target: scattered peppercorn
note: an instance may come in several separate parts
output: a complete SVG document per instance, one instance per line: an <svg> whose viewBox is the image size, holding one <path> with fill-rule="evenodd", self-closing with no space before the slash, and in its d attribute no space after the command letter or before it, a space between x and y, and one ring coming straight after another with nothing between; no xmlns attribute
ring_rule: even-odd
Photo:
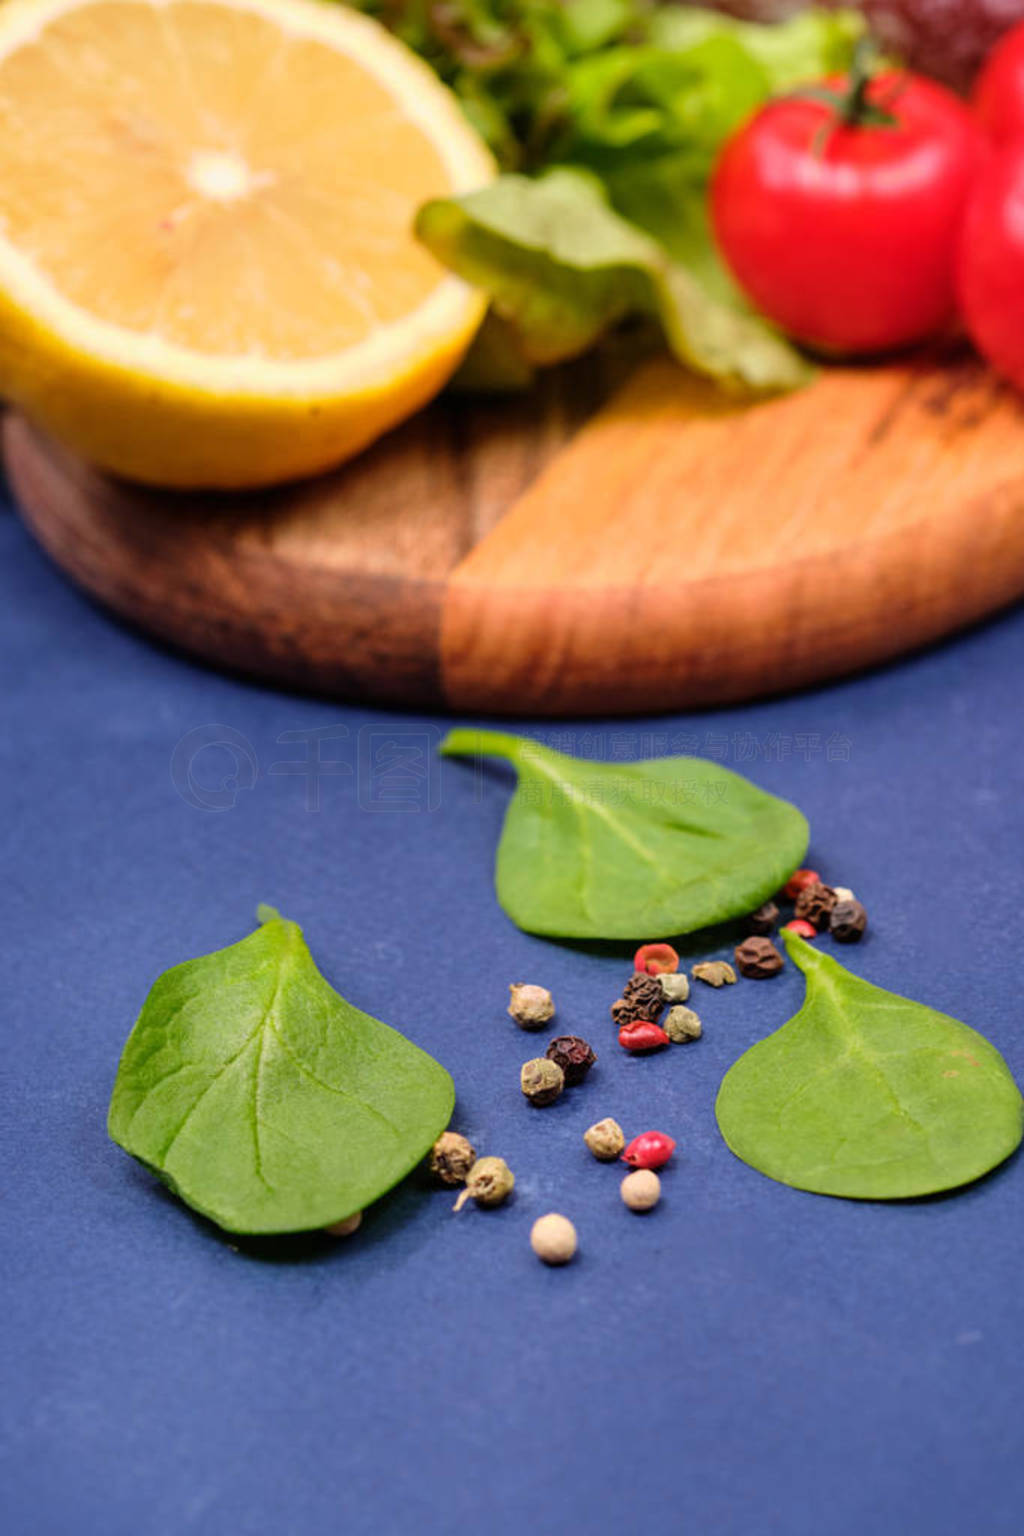
<svg viewBox="0 0 1024 1536"><path fill-rule="evenodd" d="M541 1029L555 1014L555 1005L551 992L547 989L535 984L512 983L510 987L510 1002L507 1010L520 1028L527 1030Z"/></svg>
<svg viewBox="0 0 1024 1536"><path fill-rule="evenodd" d="M767 901L746 919L746 927L748 934L756 936L767 936L771 934L777 924L780 914L779 906L773 901Z"/></svg>
<svg viewBox="0 0 1024 1536"><path fill-rule="evenodd" d="M675 973L679 967L679 956L673 947L665 943L651 943L643 946L637 951L634 960L635 971L645 973L653 976L665 973Z"/></svg>
<svg viewBox="0 0 1024 1536"><path fill-rule="evenodd" d="M812 923L802 918L795 918L784 925L785 929L794 932L806 940L812 940L818 936L818 931Z"/></svg>
<svg viewBox="0 0 1024 1536"><path fill-rule="evenodd" d="M348 1217L324 1228L326 1234L336 1237L348 1237L358 1230L362 1222L362 1211L357 1211Z"/></svg>
<svg viewBox="0 0 1024 1536"><path fill-rule="evenodd" d="M654 977L635 972L624 988L622 995L611 1007L611 1015L617 1025L629 1024L637 1020L648 1020L656 1022L666 1005L666 1000L660 977Z"/></svg>
<svg viewBox="0 0 1024 1536"><path fill-rule="evenodd" d="M674 1139L663 1133L653 1131L640 1134L628 1144L621 1159L635 1169L657 1169L667 1163L672 1156L676 1145Z"/></svg>
<svg viewBox="0 0 1024 1536"><path fill-rule="evenodd" d="M689 999L690 987L689 980L686 974L681 972L672 974L662 974L658 978L665 1001L672 1004L684 1003Z"/></svg>
<svg viewBox="0 0 1024 1536"><path fill-rule="evenodd" d="M727 984L734 984L737 980L733 967L723 960L697 962L692 968L692 974L694 978L700 980L713 987L718 988Z"/></svg>
<svg viewBox="0 0 1024 1536"><path fill-rule="evenodd" d="M783 895L790 900L795 900L801 890L808 886L821 882L821 878L818 872L811 869L802 868L795 871L783 887Z"/></svg>
<svg viewBox="0 0 1024 1536"><path fill-rule="evenodd" d="M818 882L804 887L797 897L794 910L796 917L805 919L820 929L828 927L831 913L836 903L836 894L832 888Z"/></svg>
<svg viewBox="0 0 1024 1536"><path fill-rule="evenodd" d="M471 1197L479 1206L494 1206L503 1202L511 1192L515 1182L514 1175L504 1160L498 1157L489 1156L477 1160L470 1171L465 1187L461 1192L454 1206L456 1213Z"/></svg>
<svg viewBox="0 0 1024 1536"><path fill-rule="evenodd" d="M867 913L863 905L855 899L837 902L832 910L830 918L830 933L835 940L841 943L859 942L865 932L867 924Z"/></svg>
<svg viewBox="0 0 1024 1536"><path fill-rule="evenodd" d="M431 1150L430 1172L444 1183L452 1186L464 1183L468 1174L476 1159L475 1150L467 1138L457 1133L446 1131L438 1139Z"/></svg>
<svg viewBox="0 0 1024 1536"><path fill-rule="evenodd" d="M660 1199L661 1185L658 1175L650 1169L641 1169L626 1175L620 1186L621 1198L630 1210L644 1212L654 1207Z"/></svg>
<svg viewBox="0 0 1024 1536"><path fill-rule="evenodd" d="M784 958L769 938L753 936L743 941L734 951L737 967L745 977L753 979L764 979L778 974L784 966Z"/></svg>
<svg viewBox="0 0 1024 1536"><path fill-rule="evenodd" d="M586 1040L581 1037L572 1035L565 1035L553 1038L546 1051L546 1058L556 1063L562 1069L566 1086L574 1086L582 1082L597 1059L596 1054Z"/></svg>
<svg viewBox="0 0 1024 1536"><path fill-rule="evenodd" d="M557 1062L543 1058L534 1058L524 1064L521 1070L521 1088L523 1093L534 1107L542 1107L553 1103L561 1094L565 1085L565 1075L562 1068Z"/></svg>
<svg viewBox="0 0 1024 1536"><path fill-rule="evenodd" d="M847 901L856 899L854 893L851 889L844 887L833 887L836 895L837 901Z"/></svg>
<svg viewBox="0 0 1024 1536"><path fill-rule="evenodd" d="M601 1161L611 1161L617 1159L625 1145L623 1130L614 1119L608 1117L592 1125L584 1134L583 1139L587 1147L595 1158Z"/></svg>
<svg viewBox="0 0 1024 1536"><path fill-rule="evenodd" d="M548 1213L535 1221L531 1230L530 1240L534 1253L545 1263L551 1265L562 1265L571 1261L577 1250L577 1234L574 1225L563 1215L556 1213Z"/></svg>
<svg viewBox="0 0 1024 1536"><path fill-rule="evenodd" d="M672 1043L686 1043L700 1038L702 1033L702 1025L698 1014L691 1008L679 1004L670 1009L663 1026L665 1032Z"/></svg>
<svg viewBox="0 0 1024 1536"><path fill-rule="evenodd" d="M657 1049L670 1043L668 1035L654 1022L639 1020L619 1028L618 1043L625 1049L633 1053L641 1053Z"/></svg>

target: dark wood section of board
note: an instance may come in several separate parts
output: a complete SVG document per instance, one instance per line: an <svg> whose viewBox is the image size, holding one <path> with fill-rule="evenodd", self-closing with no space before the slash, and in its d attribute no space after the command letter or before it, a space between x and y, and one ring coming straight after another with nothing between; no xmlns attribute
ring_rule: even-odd
<svg viewBox="0 0 1024 1536"><path fill-rule="evenodd" d="M258 494L182 496L120 484L78 463L16 416L6 422L6 464L26 521L59 565L98 598L138 626L211 662L287 685L337 696L478 712L558 714L649 711L726 702L833 677L932 641L1024 594L1024 414L1019 400L965 353L954 351L886 367L824 370L818 383L799 394L749 405L731 402L666 361L648 362L622 376L621 357L603 372L590 361L550 374L528 396L491 402L444 399L344 468L319 480Z"/></svg>

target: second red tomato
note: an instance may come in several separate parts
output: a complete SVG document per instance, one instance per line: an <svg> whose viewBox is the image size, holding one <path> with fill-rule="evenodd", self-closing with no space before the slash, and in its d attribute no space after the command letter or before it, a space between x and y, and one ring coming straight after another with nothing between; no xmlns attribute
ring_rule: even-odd
<svg viewBox="0 0 1024 1536"><path fill-rule="evenodd" d="M923 339L944 326L954 309L954 253L966 199L981 153L979 132L960 100L940 86L913 75L889 72L877 76L863 91L858 120L844 122L838 102L847 86L842 79L824 82L837 104L797 93L764 107L725 147L712 184L712 213L718 245L738 281L759 309L793 337L827 352L850 355L888 351Z"/></svg>

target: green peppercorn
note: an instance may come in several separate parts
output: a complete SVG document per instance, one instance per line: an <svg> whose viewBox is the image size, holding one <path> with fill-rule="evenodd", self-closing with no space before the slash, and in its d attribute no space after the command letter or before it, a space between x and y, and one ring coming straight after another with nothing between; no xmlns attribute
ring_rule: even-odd
<svg viewBox="0 0 1024 1536"><path fill-rule="evenodd" d="M523 1065L520 1079L522 1092L534 1107L542 1107L553 1103L561 1094L565 1085L565 1075L561 1066L556 1062L543 1058L534 1058Z"/></svg>
<svg viewBox="0 0 1024 1536"><path fill-rule="evenodd" d="M619 1157L625 1147L625 1137L620 1125L612 1117L607 1117L588 1128L583 1137L584 1142L595 1158L601 1161L612 1161Z"/></svg>
<svg viewBox="0 0 1024 1536"><path fill-rule="evenodd" d="M671 1008L662 1026L672 1043L686 1043L700 1038L702 1033L702 1024L698 1015L693 1009L678 1005Z"/></svg>
<svg viewBox="0 0 1024 1536"><path fill-rule="evenodd" d="M433 1175L447 1185L463 1184L476 1159L476 1154L472 1145L465 1137L453 1132L445 1131L435 1144L431 1151L430 1170Z"/></svg>
<svg viewBox="0 0 1024 1536"><path fill-rule="evenodd" d="M511 1192L515 1182L514 1175L504 1160L498 1157L489 1156L477 1160L469 1172L465 1188L461 1192L454 1206L456 1213L471 1198L480 1206L494 1206L503 1202Z"/></svg>
<svg viewBox="0 0 1024 1536"><path fill-rule="evenodd" d="M692 967L692 974L694 978L700 980L713 987L719 988L727 984L734 984L737 980L733 967L724 961L718 960L699 962Z"/></svg>
<svg viewBox="0 0 1024 1536"><path fill-rule="evenodd" d="M663 973L658 977L664 1000L670 1004L677 1004L684 1003L688 1000L690 992L689 980L686 974L682 972Z"/></svg>

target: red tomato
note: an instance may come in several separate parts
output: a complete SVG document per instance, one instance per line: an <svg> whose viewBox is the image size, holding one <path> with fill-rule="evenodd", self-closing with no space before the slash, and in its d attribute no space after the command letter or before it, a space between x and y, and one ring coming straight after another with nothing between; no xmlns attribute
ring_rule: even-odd
<svg viewBox="0 0 1024 1536"><path fill-rule="evenodd" d="M886 72L866 85L869 107L885 109L894 121L845 123L830 103L798 93L766 105L725 147L711 184L714 231L730 268L758 308L790 335L820 349L841 354L871 354L916 342L939 330L953 313L955 247L967 195L980 158L981 136L964 104L943 87L908 73ZM841 94L845 81L825 81L825 89Z"/></svg>
<svg viewBox="0 0 1024 1536"><path fill-rule="evenodd" d="M961 310L972 339L996 370L1024 389L1024 142L1000 151L987 166L969 203L960 243L957 277Z"/></svg>
<svg viewBox="0 0 1024 1536"><path fill-rule="evenodd" d="M1005 144L1024 136L1024 22L1011 29L992 50L976 82L973 94L973 103L982 128L996 143Z"/></svg>

